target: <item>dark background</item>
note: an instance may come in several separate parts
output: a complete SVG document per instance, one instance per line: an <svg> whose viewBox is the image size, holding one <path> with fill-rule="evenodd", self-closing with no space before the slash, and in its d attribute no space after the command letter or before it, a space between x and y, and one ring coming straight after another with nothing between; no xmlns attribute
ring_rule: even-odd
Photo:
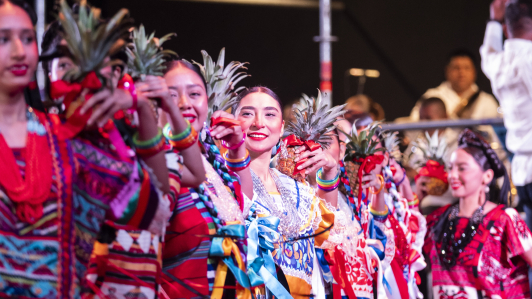
<svg viewBox="0 0 532 299"><path fill-rule="evenodd" d="M378 69L382 75L377 79L368 79L364 91L384 108L388 120L408 115L416 100L429 88L439 85L444 78L443 70L448 52L456 48L465 47L477 55L478 83L481 89L490 91L489 82L480 70L478 49L482 43L486 21L489 17L489 0L411 0L407 1L385 0L358 1L345 0L345 10L332 10L332 33L340 39L333 44L333 99L335 104L344 103L344 72L352 67ZM317 8L297 8L186 2L167 0L91 0L91 4L101 8L104 16L109 17L122 7L128 8L137 25L143 23L149 32L156 30L156 36L161 36L169 32L177 32L177 37L164 45L184 58L202 61L200 50L204 49L215 58L222 47L226 47L226 61L236 60L250 62L248 73L253 76L240 82L247 86L264 85L276 91L284 102L289 102L304 93L315 95L319 86L319 44L312 41L313 37L319 34L319 12ZM352 76L350 80L351 94L356 93L357 81ZM47 0L50 9L53 5L54 0Z"/></svg>

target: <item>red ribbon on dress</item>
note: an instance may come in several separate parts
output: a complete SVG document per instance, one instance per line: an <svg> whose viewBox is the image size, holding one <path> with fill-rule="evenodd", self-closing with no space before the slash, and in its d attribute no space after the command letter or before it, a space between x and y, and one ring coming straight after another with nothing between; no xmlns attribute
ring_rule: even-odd
<svg viewBox="0 0 532 299"><path fill-rule="evenodd" d="M384 159L384 155L371 155L364 158L357 158L353 161L356 162L361 163L361 165L358 170L359 189L358 192L358 204L357 208L358 212L361 204L363 187L362 189L362 179L363 173L369 173L373 170L374 170L376 166L382 163Z"/></svg>
<svg viewBox="0 0 532 299"><path fill-rule="evenodd" d="M101 88L102 85L95 72L90 72L83 80L81 83L74 82L73 84L62 80L55 81L51 83L51 89L50 93L52 98L56 99L64 96L64 104L67 111L70 105L70 104L78 98L83 89L88 89L89 91L85 96L85 100L89 99L93 94L93 92ZM81 106L76 108L72 115L68 117L66 122L60 126L56 132L59 139L64 140L72 138L82 131L91 115L90 111L82 115L80 112Z"/></svg>
<svg viewBox="0 0 532 299"><path fill-rule="evenodd" d="M357 298L349 281L345 267L346 263L341 249L337 246L332 250L324 250L325 258L329 264L330 269L335 281L340 288L343 289L346 295L350 299L357 299ZM333 294L334 298L341 298L341 293L338 287L334 286Z"/></svg>
<svg viewBox="0 0 532 299"><path fill-rule="evenodd" d="M72 83L61 80L55 81L51 83L51 89L50 93L52 98L56 99L64 96L64 104L67 111L74 100L75 101L84 89L88 90L84 100L88 100L94 93L102 87L102 83L94 71L88 74L80 84L76 82ZM92 113L91 111L87 111L84 115L80 113L81 105L75 108L74 112L67 118L66 122L56 127L56 134L60 140L65 140L73 138L85 128L86 124ZM129 159L126 146L118 130L112 120L109 120L100 131L105 138L108 138L113 145L118 155L124 160Z"/></svg>
<svg viewBox="0 0 532 299"><path fill-rule="evenodd" d="M228 128L235 126L240 126L241 124L241 122L237 120L223 117L212 118L211 116L211 127L218 125L220 125L224 126Z"/></svg>
<svg viewBox="0 0 532 299"><path fill-rule="evenodd" d="M297 137L293 134L285 138L283 141L285 143L286 147L305 146L306 149L310 151L314 151L322 147L321 146L321 145L317 143L312 140L309 140L303 141ZM305 171L305 169L298 170L297 168L308 160L307 159L306 157L305 159L299 160L296 164L294 168L293 174L294 176Z"/></svg>
<svg viewBox="0 0 532 299"><path fill-rule="evenodd" d="M435 178L442 180L446 185L448 182L448 175L446 171L445 170L445 166L436 161L432 160L428 160L425 166L421 168L418 174L415 178L416 182L420 176L423 176Z"/></svg>

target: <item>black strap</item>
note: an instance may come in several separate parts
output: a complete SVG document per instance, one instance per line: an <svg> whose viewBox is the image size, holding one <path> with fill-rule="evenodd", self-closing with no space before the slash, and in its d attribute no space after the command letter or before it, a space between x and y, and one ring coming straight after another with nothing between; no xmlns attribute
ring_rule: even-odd
<svg viewBox="0 0 532 299"><path fill-rule="evenodd" d="M469 109L471 108L478 98L481 92L479 89L478 91L471 96L468 100L467 104L457 111L456 114L458 117L462 118L463 114Z"/></svg>

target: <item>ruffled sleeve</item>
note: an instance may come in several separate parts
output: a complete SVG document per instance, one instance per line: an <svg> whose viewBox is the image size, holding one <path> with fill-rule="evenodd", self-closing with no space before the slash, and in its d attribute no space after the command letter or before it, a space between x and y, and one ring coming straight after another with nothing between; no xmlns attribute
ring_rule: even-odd
<svg viewBox="0 0 532 299"><path fill-rule="evenodd" d="M526 224L521 218L517 211L512 208L506 208L505 211L505 217L501 219L501 223L504 227L503 244L505 244L509 258L515 257L523 254L532 248L532 240L531 233Z"/></svg>
<svg viewBox="0 0 532 299"><path fill-rule="evenodd" d="M314 232L317 234L326 230L332 225L332 228L328 231L319 235L315 239L315 243L316 247L323 249L332 249L336 246L342 243L344 236L346 232L347 222L347 218L345 214L342 210L336 209L329 203L323 200L324 199L319 199L319 207L321 214L321 221L318 229Z"/></svg>

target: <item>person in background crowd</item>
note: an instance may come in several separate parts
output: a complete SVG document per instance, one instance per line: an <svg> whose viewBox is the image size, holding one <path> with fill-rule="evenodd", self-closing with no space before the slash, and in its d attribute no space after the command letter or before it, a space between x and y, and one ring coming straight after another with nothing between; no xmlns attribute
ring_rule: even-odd
<svg viewBox="0 0 532 299"><path fill-rule="evenodd" d="M457 140L459 133L457 130L450 128L437 129L431 129L424 131L410 131L406 133L410 140L415 141L420 138L426 141L426 134L432 136L438 130L438 138L446 138L447 153L444 157L444 161L448 162L452 152L457 146ZM447 120L449 119L445 103L440 98L432 97L425 99L421 99L420 108L420 120L426 121ZM406 167L417 170L416 166L423 158L423 153L419 150L412 151L415 146L411 143L405 152L405 156L408 160ZM416 172L414 176L418 173Z"/></svg>
<svg viewBox="0 0 532 299"><path fill-rule="evenodd" d="M447 64L445 68L445 76L446 80L437 87L428 90L422 97L426 99L433 97L440 98L445 104L447 111L448 117L452 119L456 118L473 119L492 118L499 117L497 110L498 106L497 101L489 94L480 90L475 83L476 75L475 59L472 53L464 49L458 49L450 53ZM416 121L420 119L420 113L421 101L418 101L412 111L410 117L412 121Z"/></svg>
<svg viewBox="0 0 532 299"><path fill-rule="evenodd" d="M357 116L361 114L369 114L372 119L376 121L382 120L386 117L383 109L381 105L375 102L368 96L364 94L360 94L351 97L346 100L346 107L344 108L347 112L343 117L351 122L351 123L358 118Z"/></svg>

